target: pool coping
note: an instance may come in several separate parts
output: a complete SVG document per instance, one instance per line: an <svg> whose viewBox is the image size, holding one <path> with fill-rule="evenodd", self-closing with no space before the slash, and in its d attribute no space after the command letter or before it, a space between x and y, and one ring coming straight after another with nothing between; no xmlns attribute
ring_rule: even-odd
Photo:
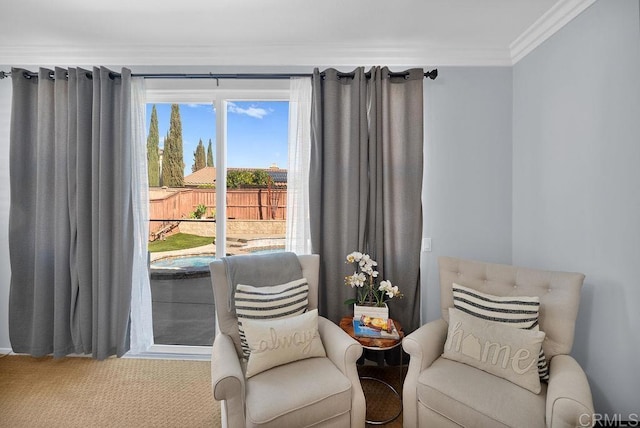
<svg viewBox="0 0 640 428"><path fill-rule="evenodd" d="M173 280L199 278L210 276L209 266L192 267L187 270L180 268L150 268L150 279L155 280ZM157 260L168 257L185 256L197 256L203 254L207 254L214 255L216 249L215 244L209 244L202 246L179 250L175 250L149 253L149 264ZM246 244L248 241L278 239L284 239L284 236L276 236L270 235L266 236L261 235L257 236L230 238L227 241L234 241ZM228 249L227 255L233 255L248 254L244 249L256 250L269 249L269 247L251 246L244 246L242 247L232 247Z"/></svg>
<svg viewBox="0 0 640 428"><path fill-rule="evenodd" d="M210 276L210 271L208 266L203 267L192 267L188 270L183 269L157 268L150 271L150 280L173 280L190 279L201 278Z"/></svg>

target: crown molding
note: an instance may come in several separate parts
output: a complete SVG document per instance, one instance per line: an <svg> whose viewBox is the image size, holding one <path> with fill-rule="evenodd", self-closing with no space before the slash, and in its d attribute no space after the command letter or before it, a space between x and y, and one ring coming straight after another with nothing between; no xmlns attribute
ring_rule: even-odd
<svg viewBox="0 0 640 428"><path fill-rule="evenodd" d="M514 65L558 31L582 12L594 3L597 0L560 0L526 30L515 40L509 45L510 55Z"/></svg>
<svg viewBox="0 0 640 428"><path fill-rule="evenodd" d="M503 49L474 46L469 47L433 45L415 43L398 46L360 46L344 44L336 45L323 44L237 45L163 46L156 45L54 46L10 46L0 47L0 57L3 63L19 66L92 66L96 64L108 66L209 66L239 66L260 67L264 66L335 67L347 67L383 64L393 67L462 66L512 66L541 44L597 0L560 0L507 47Z"/></svg>
<svg viewBox="0 0 640 428"><path fill-rule="evenodd" d="M126 66L306 66L312 67L333 66L362 66L377 64L406 67L413 66L511 66L511 58L508 49L500 49L444 47L412 46L393 47L330 46L321 44L313 46L303 45L266 45L184 46L91 46L69 47L41 46L0 47L0 56L5 64L15 64L21 66L91 66L96 64Z"/></svg>

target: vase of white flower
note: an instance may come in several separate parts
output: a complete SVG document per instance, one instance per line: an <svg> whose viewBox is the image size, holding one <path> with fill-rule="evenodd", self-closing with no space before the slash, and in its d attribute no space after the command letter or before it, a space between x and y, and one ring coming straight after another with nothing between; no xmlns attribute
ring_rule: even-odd
<svg viewBox="0 0 640 428"><path fill-rule="evenodd" d="M384 302L383 306L367 305L360 305L356 303L354 305L354 318L360 319L363 315L368 316L374 318L380 318L385 320L389 318L389 312L388 305Z"/></svg>
<svg viewBox="0 0 640 428"><path fill-rule="evenodd" d="M345 277L345 284L357 289L357 298L345 300L345 304L354 304L354 317L360 317L362 314L378 318L388 319L388 307L386 302L393 297L403 297L397 286L393 286L390 281L384 280L377 284L378 272L375 268L377 264L376 260L371 259L369 255L358 252L352 252L345 258L347 263L356 265L356 271L351 275Z"/></svg>

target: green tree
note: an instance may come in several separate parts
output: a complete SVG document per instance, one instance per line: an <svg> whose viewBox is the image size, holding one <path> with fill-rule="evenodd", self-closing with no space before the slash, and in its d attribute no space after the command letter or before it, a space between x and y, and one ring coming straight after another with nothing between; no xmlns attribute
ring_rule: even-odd
<svg viewBox="0 0 640 428"><path fill-rule="evenodd" d="M254 170L252 173L252 185L262 187L266 187L269 183L271 180L271 176L264 170Z"/></svg>
<svg viewBox="0 0 640 428"><path fill-rule="evenodd" d="M206 162L208 167L214 167L214 161L213 154L212 143L211 139L209 139L207 151L207 158Z"/></svg>
<svg viewBox="0 0 640 428"><path fill-rule="evenodd" d="M206 165L206 160L204 146L202 140L200 139L195 152L194 153L194 163L192 167L192 172L195 172L205 167Z"/></svg>
<svg viewBox="0 0 640 428"><path fill-rule="evenodd" d="M227 188L231 188L233 189L242 187L247 185L252 182L252 172L245 170L232 170L227 172Z"/></svg>
<svg viewBox="0 0 640 428"><path fill-rule="evenodd" d="M159 146L159 135L157 113L155 103L152 108L151 118L149 132L147 140L148 179L150 186L159 186L160 184Z"/></svg>
<svg viewBox="0 0 640 428"><path fill-rule="evenodd" d="M266 187L271 179L271 178L267 172L263 170L232 170L227 172L227 187L230 188L253 187Z"/></svg>
<svg viewBox="0 0 640 428"><path fill-rule="evenodd" d="M172 104L171 109L170 124L167 138L165 140L165 147L163 157L163 185L171 187L183 187L184 183L184 168L183 153L182 130L179 107L179 104Z"/></svg>

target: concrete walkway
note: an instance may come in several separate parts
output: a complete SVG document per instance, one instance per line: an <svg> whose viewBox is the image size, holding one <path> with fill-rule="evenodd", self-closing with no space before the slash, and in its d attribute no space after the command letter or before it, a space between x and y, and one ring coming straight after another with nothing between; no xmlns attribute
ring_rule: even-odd
<svg viewBox="0 0 640 428"><path fill-rule="evenodd" d="M271 247L284 245L284 236L280 236L253 234L245 234L241 236L231 236L227 237L227 241L226 250L228 255L245 254L251 249L256 249L262 247L255 244L259 242L263 242L265 247ZM189 255L206 254L215 254L215 243L202 246L185 249L160 252L154 252L150 253L150 260L151 262L164 257Z"/></svg>
<svg viewBox="0 0 640 428"><path fill-rule="evenodd" d="M207 244L207 245L185 249L160 252L154 252L150 253L150 261L152 262L158 259L171 256L193 255L202 254L215 254L215 244Z"/></svg>

